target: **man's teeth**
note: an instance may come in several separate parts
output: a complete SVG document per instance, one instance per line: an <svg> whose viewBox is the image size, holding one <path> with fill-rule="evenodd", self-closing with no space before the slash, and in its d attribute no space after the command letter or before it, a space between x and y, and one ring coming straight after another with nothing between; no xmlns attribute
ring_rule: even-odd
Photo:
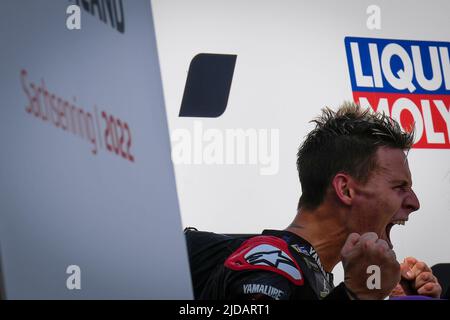
<svg viewBox="0 0 450 320"><path fill-rule="evenodd" d="M406 221L407 220L395 220L391 222L394 224L401 225L405 225Z"/></svg>

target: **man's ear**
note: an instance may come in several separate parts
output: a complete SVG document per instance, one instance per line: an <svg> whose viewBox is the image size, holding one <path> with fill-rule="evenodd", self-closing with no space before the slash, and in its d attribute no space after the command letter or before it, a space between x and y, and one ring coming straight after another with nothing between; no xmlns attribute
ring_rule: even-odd
<svg viewBox="0 0 450 320"><path fill-rule="evenodd" d="M334 176L334 177L332 181L332 186L338 199L346 205L351 205L354 198L354 191L352 187L352 178L347 174L343 173L339 173Z"/></svg>

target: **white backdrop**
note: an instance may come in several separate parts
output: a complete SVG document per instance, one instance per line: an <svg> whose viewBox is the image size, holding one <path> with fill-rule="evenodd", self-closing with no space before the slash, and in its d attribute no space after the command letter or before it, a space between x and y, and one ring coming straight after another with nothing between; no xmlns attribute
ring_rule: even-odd
<svg viewBox="0 0 450 320"><path fill-rule="evenodd" d="M206 156L195 162L178 156L174 157L177 184L183 224L205 230L228 233L257 233L266 228L285 228L295 215L297 202L301 192L295 165L297 149L303 138L312 127L308 122L325 106L335 107L345 100L354 99L352 89L344 37L361 37L375 39L397 39L411 41L440 41L448 49L450 40L450 2L445 0L435 1L266 1L152 0L168 118L173 150L195 151L199 144L204 148L214 143L219 151L225 154L230 151L212 138L221 136L225 145L227 131L247 130L256 142L246 145L256 150L257 160L252 163L247 159L242 165L235 161L226 162L225 155L211 159ZM450 262L448 225L450 221L450 163L449 120L446 126L433 104L432 121L438 124L434 129L445 140L441 144L412 149L409 156L414 188L421 202L421 209L412 215L406 226L393 228L392 237L398 258L412 255L432 265L439 262ZM237 54L237 60L227 108L223 115L217 118L184 118L178 117L190 60L198 53ZM448 112L449 106L449 87L442 86L435 92L421 92L414 78L418 91L413 93L397 89L399 97L422 98L421 94L433 94L432 99L443 97ZM371 15L365 12L370 5L377 5L380 10L381 29L368 29L367 22ZM449 85L448 54L440 53L442 74ZM342 269L337 267L337 281L342 280ZM379 91L388 90L387 81ZM189 144L188 137L198 142ZM433 135L427 128L428 139ZM433 45L425 42L425 49ZM204 136L197 134L211 130ZM424 70L431 67L424 63Z"/></svg>

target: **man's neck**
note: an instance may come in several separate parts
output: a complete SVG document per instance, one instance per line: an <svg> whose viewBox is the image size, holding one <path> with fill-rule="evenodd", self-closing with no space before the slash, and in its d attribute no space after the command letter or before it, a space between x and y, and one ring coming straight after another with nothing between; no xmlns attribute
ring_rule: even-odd
<svg viewBox="0 0 450 320"><path fill-rule="evenodd" d="M300 210L291 225L286 230L296 234L310 243L314 248L318 254L321 262L325 271L330 272L340 260L340 252L348 235L347 231L338 212L331 212L324 207L319 207L319 208L311 211L307 210Z"/></svg>

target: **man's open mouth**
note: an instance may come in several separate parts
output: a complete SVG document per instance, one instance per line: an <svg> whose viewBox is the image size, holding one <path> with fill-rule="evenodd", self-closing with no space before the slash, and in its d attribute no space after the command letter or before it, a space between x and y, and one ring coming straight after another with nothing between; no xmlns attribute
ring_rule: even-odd
<svg viewBox="0 0 450 320"><path fill-rule="evenodd" d="M408 221L408 219L396 219L398 220L393 220L387 225L385 229L386 239L391 249L393 248L393 244L392 244L390 236L390 232L393 226L396 225L405 225L406 221Z"/></svg>

